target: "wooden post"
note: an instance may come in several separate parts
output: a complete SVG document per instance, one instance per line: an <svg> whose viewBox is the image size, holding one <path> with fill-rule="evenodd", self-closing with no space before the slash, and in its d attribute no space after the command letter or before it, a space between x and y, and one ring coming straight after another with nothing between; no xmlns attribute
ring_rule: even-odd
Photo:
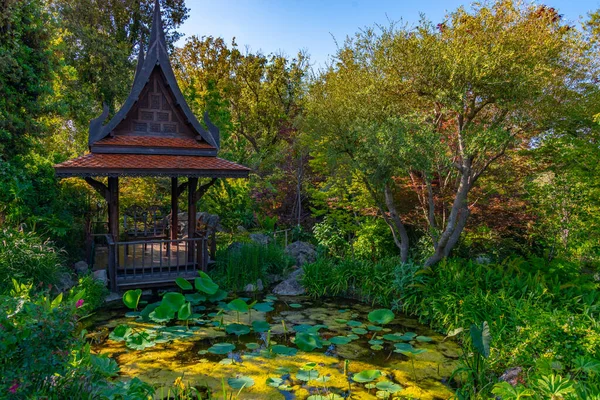
<svg viewBox="0 0 600 400"><path fill-rule="evenodd" d="M177 240L178 226L178 195L179 197L178 188L178 178L174 176L171 180L171 223L170 240Z"/></svg>
<svg viewBox="0 0 600 400"><path fill-rule="evenodd" d="M189 177L188 182L188 188L187 186L188 194L188 239L192 239L195 237L196 225L196 201L195 197L198 182L198 178ZM194 260L194 241L188 241L188 262L192 263Z"/></svg>
<svg viewBox="0 0 600 400"><path fill-rule="evenodd" d="M119 239L119 201L118 178L116 177L108 177L108 207L109 229L109 234L113 236L113 240L118 243Z"/></svg>

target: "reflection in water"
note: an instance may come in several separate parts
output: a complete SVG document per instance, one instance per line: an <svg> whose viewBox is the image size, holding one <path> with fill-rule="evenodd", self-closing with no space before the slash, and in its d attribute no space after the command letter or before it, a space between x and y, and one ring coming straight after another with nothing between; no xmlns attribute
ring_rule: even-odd
<svg viewBox="0 0 600 400"><path fill-rule="evenodd" d="M238 337L226 334L223 328L218 326L222 319L224 324L237 323L237 314L231 311L214 318L207 316L220 308L203 310L203 320L193 327L193 334L188 338L157 345L142 351L128 350L123 342L115 342L107 338L107 333L119 324L126 323L141 329L153 326L123 317L126 310L120 309L106 310L94 317L90 329L94 352L111 355L119 364L124 378L138 377L159 387L170 385L179 377L192 386L208 386L215 392L221 391L222 379L245 376L254 379L254 386L242 390L241 399L277 399L290 398L305 399L312 395L336 394L347 398L350 392L353 399L375 398L378 389L369 384L354 382L347 376L366 370L380 370L383 376L372 382L388 381L399 385L404 389L396 394L406 398L431 399L447 399L453 394L445 383L455 366L459 353L459 347L452 341L444 341L442 336L419 324L415 319L400 315L380 330L368 321L367 314L373 309L364 304L340 299L315 300L296 297L292 299L281 298L273 303L274 310L266 313L254 310L240 316L240 323L250 325L255 321L267 321L271 326L271 334L254 332ZM324 346L311 352L300 351L291 356L273 354L268 348L280 344L296 349L292 341L296 330L308 329L320 324L319 335L326 341ZM430 342L412 341L413 347L428 350L415 356L414 367L407 356L394 352L396 348L393 341L383 339L383 335L396 334L400 336L408 332L431 338ZM212 354L206 350L215 344L227 342L235 345L235 351L225 355ZM314 370L320 379L305 381L298 374L307 363L315 363ZM342 336L352 338L348 344L333 344L328 339ZM268 378L281 379L281 385L273 384Z"/></svg>

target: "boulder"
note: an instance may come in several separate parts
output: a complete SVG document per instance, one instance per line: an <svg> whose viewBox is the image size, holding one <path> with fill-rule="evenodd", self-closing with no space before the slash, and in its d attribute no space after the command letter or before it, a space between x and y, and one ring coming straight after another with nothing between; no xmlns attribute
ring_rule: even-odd
<svg viewBox="0 0 600 400"><path fill-rule="evenodd" d="M82 275L86 275L89 271L89 267L86 261L79 261L74 264L74 269L77 275L82 276Z"/></svg>
<svg viewBox="0 0 600 400"><path fill-rule="evenodd" d="M505 371L501 376L499 379L500 381L504 381L509 383L510 385L515 386L519 383L520 379L520 376L522 372L522 368L520 367L513 367L515 368L510 368Z"/></svg>
<svg viewBox="0 0 600 400"><path fill-rule="evenodd" d="M288 278L281 282L273 289L273 293L278 295L291 296L296 296L304 294L305 290L300 281L304 273L302 268L298 268L288 276Z"/></svg>
<svg viewBox="0 0 600 400"><path fill-rule="evenodd" d="M107 271L104 269L100 270L93 271L94 279L99 281L103 283L105 285L109 284L108 283Z"/></svg>
<svg viewBox="0 0 600 400"><path fill-rule="evenodd" d="M285 248L285 253L295 259L296 265L300 266L311 263L315 262L317 258L317 252L315 248L312 244L305 242L299 241L292 243Z"/></svg>
<svg viewBox="0 0 600 400"><path fill-rule="evenodd" d="M249 283L251 284L246 285L244 289L245 292L259 292L265 289L264 288L264 287L261 279L257 279L256 284Z"/></svg>
<svg viewBox="0 0 600 400"><path fill-rule="evenodd" d="M250 240L257 244L263 245L267 245L272 241L271 237L265 234L261 233L253 233L249 235Z"/></svg>
<svg viewBox="0 0 600 400"><path fill-rule="evenodd" d="M68 291L75 286L77 282L73 279L70 273L66 272L60 274L56 288L59 292L66 292Z"/></svg>

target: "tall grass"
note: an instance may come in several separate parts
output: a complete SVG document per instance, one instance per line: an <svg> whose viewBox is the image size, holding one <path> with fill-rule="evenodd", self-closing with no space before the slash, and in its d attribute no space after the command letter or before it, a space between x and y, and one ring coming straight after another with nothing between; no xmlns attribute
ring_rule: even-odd
<svg viewBox="0 0 600 400"><path fill-rule="evenodd" d="M6 294L12 287L12 277L21 283L46 284L54 284L58 283L61 273L65 271L63 264L64 258L63 252L55 247L53 243L42 239L33 233L23 233L18 231L6 229L0 232L0 294Z"/></svg>
<svg viewBox="0 0 600 400"><path fill-rule="evenodd" d="M280 274L293 265L294 260L285 254L282 248L275 244L263 245L255 243L244 243L237 247L232 249L219 251L217 255L217 261L215 275L215 279L228 289L236 291L243 290L246 285L250 283L255 284L259 278L264 282L267 274Z"/></svg>

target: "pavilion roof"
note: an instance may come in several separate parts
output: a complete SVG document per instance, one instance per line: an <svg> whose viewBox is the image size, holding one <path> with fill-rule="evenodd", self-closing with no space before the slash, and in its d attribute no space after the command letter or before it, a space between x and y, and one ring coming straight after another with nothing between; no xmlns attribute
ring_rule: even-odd
<svg viewBox="0 0 600 400"><path fill-rule="evenodd" d="M208 113L204 113L204 123L208 130L202 126L187 104L180 90L171 67L161 17L159 2L155 0L153 23L147 52L145 56L141 45L132 90L123 105L105 125L109 112L105 104L102 115L91 121L88 142L90 153L54 166L57 176L61 177L76 176L148 176L225 177L247 177L250 170L243 166L216 157L220 146L219 129L209 120Z"/></svg>

